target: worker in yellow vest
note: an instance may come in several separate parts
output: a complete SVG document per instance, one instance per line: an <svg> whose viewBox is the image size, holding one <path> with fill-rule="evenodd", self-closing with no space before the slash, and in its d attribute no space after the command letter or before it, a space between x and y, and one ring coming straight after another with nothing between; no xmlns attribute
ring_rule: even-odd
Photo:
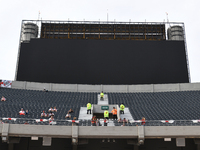
<svg viewBox="0 0 200 150"><path fill-rule="evenodd" d="M104 99L104 95L103 90L100 94L100 100L103 100Z"/></svg>
<svg viewBox="0 0 200 150"><path fill-rule="evenodd" d="M90 102L88 102L87 107L87 115L89 111L91 115L91 108L92 106Z"/></svg>
<svg viewBox="0 0 200 150"><path fill-rule="evenodd" d="M124 111L125 107L123 103L121 103L120 108L120 114L124 114Z"/></svg>
<svg viewBox="0 0 200 150"><path fill-rule="evenodd" d="M108 119L109 117L109 112L110 111L106 110L104 112L104 118Z"/></svg>

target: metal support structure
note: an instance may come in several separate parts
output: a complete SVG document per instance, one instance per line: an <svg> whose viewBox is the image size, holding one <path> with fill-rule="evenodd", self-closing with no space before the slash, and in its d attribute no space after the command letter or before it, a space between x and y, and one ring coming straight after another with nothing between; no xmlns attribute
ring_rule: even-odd
<svg viewBox="0 0 200 150"><path fill-rule="evenodd" d="M41 38L45 38L50 39L54 38L65 39L106 39L127 40L131 40L129 39L136 40L166 40L165 37L165 24L163 23L149 23L145 22L141 23L129 22L100 22L90 21L92 22L87 21L83 22L73 21L64 22L66 21L50 21L50 22L43 20L41 23ZM65 27L69 31L65 32Z"/></svg>
<svg viewBox="0 0 200 150"><path fill-rule="evenodd" d="M19 62L20 52L21 44L22 30L23 21L22 20L21 27L20 36L19 41L18 52L17 56L17 60L15 72L15 77L14 79L16 82L17 78L18 66Z"/></svg>
<svg viewBox="0 0 200 150"><path fill-rule="evenodd" d="M187 45L186 39L185 26L183 22L183 29L184 37L185 49L186 57L187 65L188 73L189 83L191 83L190 69L189 64L188 54Z"/></svg>

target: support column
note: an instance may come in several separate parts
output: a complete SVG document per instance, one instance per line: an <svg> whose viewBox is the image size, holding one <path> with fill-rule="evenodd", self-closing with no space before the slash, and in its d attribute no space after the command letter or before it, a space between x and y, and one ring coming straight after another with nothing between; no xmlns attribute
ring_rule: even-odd
<svg viewBox="0 0 200 150"><path fill-rule="evenodd" d="M129 85L126 85L126 93L130 92L129 91Z"/></svg>
<svg viewBox="0 0 200 150"><path fill-rule="evenodd" d="M2 135L2 142L7 142L8 140L9 124L8 123L5 123L3 124L2 133L1 137Z"/></svg>
<svg viewBox="0 0 200 150"><path fill-rule="evenodd" d="M154 94L154 84L152 84L152 91Z"/></svg>
<svg viewBox="0 0 200 150"><path fill-rule="evenodd" d="M26 89L27 85L27 81L25 81L24 84L24 89Z"/></svg>
<svg viewBox="0 0 200 150"><path fill-rule="evenodd" d="M77 145L78 143L78 126L72 126L72 143L73 145Z"/></svg>
<svg viewBox="0 0 200 150"><path fill-rule="evenodd" d="M139 145L144 144L144 126L138 126L138 143Z"/></svg>
<svg viewBox="0 0 200 150"><path fill-rule="evenodd" d="M52 91L52 83L50 83L50 91Z"/></svg>

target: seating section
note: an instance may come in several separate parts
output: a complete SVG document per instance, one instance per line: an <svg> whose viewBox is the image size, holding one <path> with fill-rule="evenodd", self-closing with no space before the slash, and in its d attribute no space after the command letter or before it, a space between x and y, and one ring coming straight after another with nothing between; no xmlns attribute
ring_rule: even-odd
<svg viewBox="0 0 200 150"><path fill-rule="evenodd" d="M129 108L133 118L136 120L140 120L143 116L144 117L148 120L192 120L199 119L200 117L200 110L199 112L200 104L200 91L183 91L179 92L170 92L148 93L109 93L108 95L109 103L112 104L119 104L124 103L125 106Z"/></svg>
<svg viewBox="0 0 200 150"><path fill-rule="evenodd" d="M72 123L66 121L65 116L70 108L74 109L74 113L72 113L72 117L76 117L78 118L80 107L86 107L86 105L89 101L93 104L97 104L97 93L90 93L68 92L55 92L51 91L47 92L31 90L14 89L0 88L0 96L4 96L7 100L4 102L0 102L0 118L21 118L16 121L8 120L9 123L23 123L26 121L30 124L34 124L37 122L32 119L40 119L41 112L44 110L46 113L50 107L56 106L59 112L55 112L55 118L58 125L71 125ZM127 107L128 107L132 115L135 120L139 120L143 117L147 119L146 125L176 125L180 124L185 125L200 125L200 123L194 123L186 121L180 122L176 121L173 123L161 123L155 120L198 120L200 117L200 110L199 112L200 104L200 91L183 91L179 92L170 92L148 93L108 93L109 104L116 104L120 105L122 102ZM22 107L24 110L28 109L30 114L25 116L20 116L18 113ZM92 125L91 124L90 120L81 120L79 125L84 126ZM124 124L127 126L132 126L141 125L141 123L134 122L136 123L130 123ZM115 120L115 126L120 126L124 123L119 123ZM40 122L36 124L44 125L49 123L47 122ZM42 119L48 119L47 117Z"/></svg>
<svg viewBox="0 0 200 150"><path fill-rule="evenodd" d="M72 108L74 112L74 113L71 114L73 119L73 117L78 117L79 113L80 107L86 107L86 104L89 102L93 103L97 103L97 93L85 93L63 92L50 92L52 91L47 92L30 90L10 89L2 88L0 90L0 96L4 96L7 100L4 102L0 102L0 118L6 117L15 118L27 118L38 119L42 118L40 116L43 110L47 112L50 107L54 107L55 105L58 110L58 111L53 114L55 114L54 118L60 120L65 119L65 116L70 108ZM24 116L20 116L18 112L22 109L21 108L29 110L29 115ZM47 119L45 118L43 117L43 119Z"/></svg>

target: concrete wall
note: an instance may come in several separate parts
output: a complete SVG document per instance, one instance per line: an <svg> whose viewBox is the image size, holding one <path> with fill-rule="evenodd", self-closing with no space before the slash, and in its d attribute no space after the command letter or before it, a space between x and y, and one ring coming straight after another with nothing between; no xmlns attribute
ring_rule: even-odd
<svg viewBox="0 0 200 150"><path fill-rule="evenodd" d="M77 84L51 84L51 89L48 90L55 91L66 91L73 92L77 92Z"/></svg>
<svg viewBox="0 0 200 150"><path fill-rule="evenodd" d="M178 84L180 83L174 84L159 84L139 85L91 85L71 84L62 84L42 83L17 81L13 81L12 84L12 88L17 89L22 89L39 90L43 90L45 86L45 88L50 91L59 91L78 92L99 92L103 90L105 92L103 93L110 92L159 92L178 91L185 91L200 90L200 83L184 83Z"/></svg>
<svg viewBox="0 0 200 150"><path fill-rule="evenodd" d="M47 136L64 138L68 137L69 139L72 135L72 127L68 126L55 126L39 125L32 125L16 124L10 124L9 133L7 134L12 135L19 135L28 136L29 138L30 134L32 136Z"/></svg>
<svg viewBox="0 0 200 150"><path fill-rule="evenodd" d="M128 92L154 92L154 85L152 84L148 84L150 85L128 85Z"/></svg>
<svg viewBox="0 0 200 150"><path fill-rule="evenodd" d="M149 137L147 138L154 137L160 137L158 136L165 137L189 137L193 136L196 137L200 137L200 130L199 132L200 126L169 126L171 127L167 126L145 126L145 137Z"/></svg>
<svg viewBox="0 0 200 150"><path fill-rule="evenodd" d="M127 92L127 85L102 85L103 88L101 89L105 92Z"/></svg>
<svg viewBox="0 0 200 150"><path fill-rule="evenodd" d="M199 138L200 136L200 126L122 126L124 127L118 126L78 126L72 130L73 126L60 126L38 125L31 125L11 124L9 125L8 136L30 137L32 136L45 137L66 138L71 138L74 133L76 133L77 137L80 138L138 138L139 134L138 133L138 128L144 128L144 138L163 138L167 137L172 138L170 137L177 138L175 137ZM0 134L2 134L4 124L0 124Z"/></svg>

